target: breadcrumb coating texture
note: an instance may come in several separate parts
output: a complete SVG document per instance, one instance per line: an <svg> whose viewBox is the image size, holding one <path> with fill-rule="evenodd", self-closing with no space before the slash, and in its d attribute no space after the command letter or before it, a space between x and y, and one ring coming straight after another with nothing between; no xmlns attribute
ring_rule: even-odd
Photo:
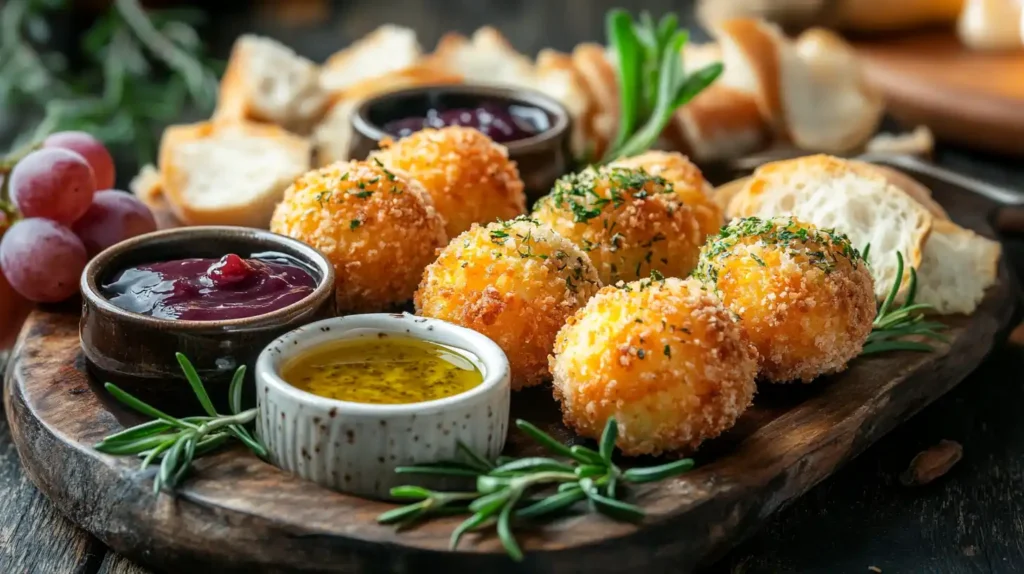
<svg viewBox="0 0 1024 574"><path fill-rule="evenodd" d="M515 162L508 159L507 149L476 129L458 126L439 129L425 129L394 142L382 142L383 150L372 155L394 170L405 172L422 184L433 200L435 207L446 220L446 232L450 238L468 230L473 223L485 224L497 220L511 219L526 212L524 187Z"/></svg>
<svg viewBox="0 0 1024 574"><path fill-rule="evenodd" d="M713 188L703 176L701 170L684 155L679 153L654 150L613 162L611 166L642 169L655 176L660 176L673 186L676 193L683 203L691 208L700 226L701 242L708 236L717 233L725 222L722 209L712 198Z"/></svg>
<svg viewBox="0 0 1024 574"><path fill-rule="evenodd" d="M417 314L442 319L480 332L492 339L503 349L510 363L513 389L536 385L548 378L547 359L553 347L556 334L570 316L601 288L597 273L586 254L548 227L524 217L508 222L497 222L484 226L476 225L453 240L426 270L415 298Z"/></svg>
<svg viewBox="0 0 1024 574"><path fill-rule="evenodd" d="M626 455L653 455L688 452L733 426L743 411L752 403L758 363L756 352L735 317L708 291L693 279L655 278L604 288L567 322L558 335L550 365L554 395L561 404L564 423L582 436L598 439L608 418L615 415L619 428L618 447Z"/></svg>
<svg viewBox="0 0 1024 574"><path fill-rule="evenodd" d="M272 231L300 240L320 250L334 265L336 272L336 297L339 314L387 311L403 304L412 298L424 269L434 258L437 250L446 244L443 220L433 207L430 198L415 181L388 169L378 162L350 161L336 163L304 174L286 190L283 201L277 206L271 222Z"/></svg>
<svg viewBox="0 0 1024 574"><path fill-rule="evenodd" d="M792 381L812 382L818 376L842 371L860 352L871 330L876 311L872 278L865 262L846 236L831 230L819 230L812 225L790 217L779 217L766 220L755 218L735 220L704 246L695 276L715 290L729 308L738 315L761 357L761 375L764 380L778 383Z"/></svg>
<svg viewBox="0 0 1024 574"><path fill-rule="evenodd" d="M700 247L705 237L693 208L682 201L670 182L641 170L619 167L590 167L579 173L567 175L559 180L550 194L537 202L534 213L535 217L575 243L590 256L604 284L640 279L655 270L666 276L687 277L696 264Z"/></svg>

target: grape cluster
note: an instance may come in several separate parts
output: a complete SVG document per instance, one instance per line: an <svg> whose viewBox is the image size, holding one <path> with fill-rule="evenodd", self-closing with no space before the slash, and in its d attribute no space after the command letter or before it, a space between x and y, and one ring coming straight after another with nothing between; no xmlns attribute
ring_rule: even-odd
<svg viewBox="0 0 1024 574"><path fill-rule="evenodd" d="M151 211L133 195L113 188L115 177L113 159L101 142L85 132L60 132L45 138L40 148L28 154L14 166L9 176L10 200L22 217L11 223L0 217L0 274L15 292L33 302L60 302L77 293L80 277L89 259L117 242L157 229Z"/></svg>

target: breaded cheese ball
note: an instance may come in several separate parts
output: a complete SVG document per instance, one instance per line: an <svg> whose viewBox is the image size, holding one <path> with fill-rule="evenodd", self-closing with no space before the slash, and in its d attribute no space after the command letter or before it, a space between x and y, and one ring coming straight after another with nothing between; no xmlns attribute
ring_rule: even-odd
<svg viewBox="0 0 1024 574"><path fill-rule="evenodd" d="M459 126L452 126L439 129L423 129L395 142L383 142L383 150L372 155L391 169L406 172L422 184L433 200L435 207L446 220L446 232L450 238L469 229L472 224L511 219L526 212L524 186L515 163L509 160L507 149L476 129Z"/></svg>
<svg viewBox="0 0 1024 574"><path fill-rule="evenodd" d="M727 306L740 317L744 327L761 357L761 375L765 380L778 383L792 381L812 382L817 376L841 371L859 354L871 330L876 308L872 278L865 262L846 236L831 230L819 230L812 225L787 216L770 219L749 218L735 220L704 246L695 276L716 292Z"/></svg>
<svg viewBox="0 0 1024 574"><path fill-rule="evenodd" d="M398 307L412 298L424 269L436 256L436 250L446 244L443 219L433 208L430 198L417 183L374 162L351 161L337 163L305 173L288 188L271 221L271 231L297 239L318 249L333 263L336 273L336 298L339 314L387 311Z"/></svg>
<svg viewBox="0 0 1024 574"><path fill-rule="evenodd" d="M555 398L560 402L564 423L582 436L598 439L609 417L616 417L619 431L617 446L626 455L658 455L665 452L688 452L731 427L753 400L758 356L735 317L713 295L693 279L651 278L602 289L586 306L575 314L559 332L550 364Z"/></svg>
<svg viewBox="0 0 1024 574"><path fill-rule="evenodd" d="M589 167L582 172L565 176L557 181L551 193L538 201L533 216L553 228L588 253L604 284L636 280L657 271L666 276L687 277L696 264L700 248L704 240L700 224L693 210L681 200L670 183L664 179L641 170L618 167Z"/></svg>
<svg viewBox="0 0 1024 574"><path fill-rule="evenodd" d="M473 227L453 240L433 264L427 268L415 297L417 314L441 319L478 331L495 341L504 351L510 363L513 389L536 385L548 378L547 359L553 347L556 334L568 318L601 288L597 273L586 254L551 229L523 216L514 220Z"/></svg>
<svg viewBox="0 0 1024 574"><path fill-rule="evenodd" d="M654 150L613 162L611 166L642 169L653 175L662 177L673 186L676 193L683 202L691 208L700 225L700 232L705 237L717 233L725 222L722 209L711 197L712 187L704 177L699 168L684 155L679 153Z"/></svg>

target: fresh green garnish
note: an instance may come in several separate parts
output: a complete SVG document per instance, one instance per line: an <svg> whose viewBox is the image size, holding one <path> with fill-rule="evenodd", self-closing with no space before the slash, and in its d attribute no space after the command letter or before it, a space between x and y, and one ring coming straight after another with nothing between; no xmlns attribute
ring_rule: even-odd
<svg viewBox="0 0 1024 574"><path fill-rule="evenodd" d="M648 13L641 13L639 21L634 21L625 10L612 10L607 14L606 24L608 41L616 57L620 103L619 127L615 137L600 163L605 163L644 152L655 143L676 110L688 102L718 78L724 69L721 63L711 64L687 76L683 70L682 51L688 39L688 31L678 29L678 18L673 14L666 15L656 24Z"/></svg>
<svg viewBox="0 0 1024 574"><path fill-rule="evenodd" d="M414 500L412 504L393 509L378 516L378 522L406 526L434 517L455 514L470 514L453 532L449 544L454 551L464 533L493 528L510 557L517 561L523 560L523 553L513 534L513 527L535 519L566 511L580 502L587 501L590 509L617 520L640 521L646 516L643 508L621 500L624 485L657 481L678 475L691 469L695 463L690 458L656 466L622 470L611 460L618 431L615 418L609 418L602 434L598 450L577 445L568 447L526 421L516 420L517 427L536 442L560 458L541 457L515 458L500 457L494 462L487 460L460 443L458 448L463 460L396 468L396 473L407 474L476 478L475 490L463 492L439 492L416 486L398 486L389 493L396 498Z"/></svg>
<svg viewBox="0 0 1024 574"><path fill-rule="evenodd" d="M948 344L948 339L937 332L947 327L943 323L935 321L925 321L924 313L934 308L929 304L914 303L917 285L916 270L911 266L907 295L903 304L897 307L893 306L902 282L904 267L904 261L901 253L897 252L897 268L896 277L888 295L879 307L872 329L860 355L865 355L894 350L904 350L926 352L934 352L934 346L924 342L903 340L910 336L918 336ZM869 252L870 244L864 248L865 254Z"/></svg>
<svg viewBox="0 0 1024 574"><path fill-rule="evenodd" d="M257 409L241 410L242 396L242 383L246 370L244 366L237 368L229 387L229 403L232 415L223 415L217 413L193 365L183 354L177 353L176 357L187 379L207 415L181 418L174 417L159 410L110 383L104 384L107 391L123 404L155 419L106 437L93 447L100 452L113 455L142 457L141 470L146 469L156 458L161 460L159 471L154 479L154 493L165 487L172 489L180 483L189 470L194 459L217 449L233 438L239 440L261 459L267 456L267 450L245 427L257 417Z"/></svg>

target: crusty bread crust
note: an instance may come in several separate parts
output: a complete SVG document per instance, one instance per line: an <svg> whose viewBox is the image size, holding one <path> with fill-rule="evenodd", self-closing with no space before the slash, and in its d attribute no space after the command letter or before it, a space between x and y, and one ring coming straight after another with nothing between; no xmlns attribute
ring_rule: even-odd
<svg viewBox="0 0 1024 574"><path fill-rule="evenodd" d="M775 26L762 20L740 18L723 21L717 27L717 33L723 49L723 55L742 58L746 69L754 76L750 78L735 78L732 71L743 69L743 66L728 63L722 82L735 87L751 84L755 86L754 97L762 116L769 125L779 131L786 125L780 90L780 72L781 60L786 57L787 41L780 30Z"/></svg>
<svg viewBox="0 0 1024 574"><path fill-rule="evenodd" d="M590 43L583 43L576 46L572 53L572 62L583 79L590 97L594 103L594 111L589 129L589 133L595 156L599 157L603 154L614 137L618 125L619 107L618 83L616 70L608 60L603 46Z"/></svg>
<svg viewBox="0 0 1024 574"><path fill-rule="evenodd" d="M422 56L422 50L413 31L407 28L386 24L329 57L322 67L320 74L320 82L323 88L332 94L348 90L359 83L400 71L415 65ZM375 59L372 69L368 70L360 69L366 63L362 61L366 54L378 55L386 51L388 57L384 59Z"/></svg>

